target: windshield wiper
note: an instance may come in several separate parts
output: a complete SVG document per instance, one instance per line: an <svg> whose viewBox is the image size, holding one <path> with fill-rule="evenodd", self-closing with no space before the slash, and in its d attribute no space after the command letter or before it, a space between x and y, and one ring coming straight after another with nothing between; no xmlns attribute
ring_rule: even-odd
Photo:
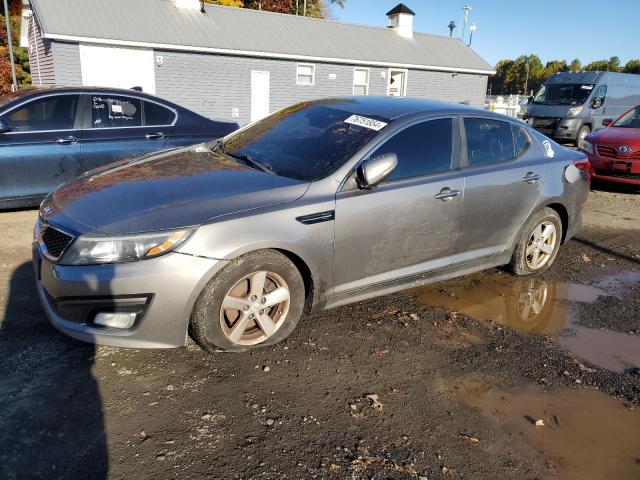
<svg viewBox="0 0 640 480"><path fill-rule="evenodd" d="M275 175L273 171L266 166L259 162L251 158L249 155L230 152L226 152L222 151L227 155L234 158L241 160L253 167L257 169L270 174Z"/></svg>

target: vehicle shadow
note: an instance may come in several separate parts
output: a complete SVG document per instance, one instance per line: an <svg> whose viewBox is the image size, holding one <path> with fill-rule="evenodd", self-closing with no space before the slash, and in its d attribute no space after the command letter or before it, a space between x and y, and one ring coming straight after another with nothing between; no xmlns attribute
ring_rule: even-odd
<svg viewBox="0 0 640 480"><path fill-rule="evenodd" d="M32 266L28 261L18 266L11 275L8 292L0 292L0 306L5 303L4 313L0 309L0 479L44 478L105 479L108 471L108 456L100 392L91 371L95 356L95 347L75 341L56 332L47 320L38 301Z"/></svg>
<svg viewBox="0 0 640 480"><path fill-rule="evenodd" d="M591 184L591 189L599 191L612 193L635 194L640 193L640 186L627 184L618 183L601 181L597 180L593 180Z"/></svg>

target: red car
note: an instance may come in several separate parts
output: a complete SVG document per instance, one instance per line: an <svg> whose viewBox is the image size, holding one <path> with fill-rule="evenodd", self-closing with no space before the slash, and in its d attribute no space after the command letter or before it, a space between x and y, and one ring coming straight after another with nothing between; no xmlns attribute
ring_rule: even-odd
<svg viewBox="0 0 640 480"><path fill-rule="evenodd" d="M636 185L640 185L640 106L633 108L614 120L604 120L602 124L608 127L591 134L579 142L579 148L586 153L590 161L592 179L616 182Z"/></svg>

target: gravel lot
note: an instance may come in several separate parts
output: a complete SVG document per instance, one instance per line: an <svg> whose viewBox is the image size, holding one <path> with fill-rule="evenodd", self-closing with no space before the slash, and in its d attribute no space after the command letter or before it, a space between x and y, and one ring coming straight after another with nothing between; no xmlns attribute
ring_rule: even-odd
<svg viewBox="0 0 640 480"><path fill-rule="evenodd" d="M208 355L195 347L162 351L126 350L82 344L58 333L48 324L37 301L29 259L31 231L36 211L0 213L0 227L6 240L0 259L0 478L158 478L397 478L640 479L640 213L640 195L630 190L601 187L590 195L583 232L561 250L555 266L542 276L524 281L494 270L305 317L287 342L250 353ZM532 314L521 309L523 296L538 302Z"/></svg>

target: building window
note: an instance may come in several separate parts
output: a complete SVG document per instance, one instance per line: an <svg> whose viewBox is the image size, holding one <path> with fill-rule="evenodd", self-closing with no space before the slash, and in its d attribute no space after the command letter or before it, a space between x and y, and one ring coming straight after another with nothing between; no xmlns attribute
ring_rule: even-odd
<svg viewBox="0 0 640 480"><path fill-rule="evenodd" d="M353 95L368 95L369 85L369 76L370 72L369 68L354 68L353 83Z"/></svg>
<svg viewBox="0 0 640 480"><path fill-rule="evenodd" d="M297 85L315 85L315 64L306 64L298 63L297 66L297 77L296 81Z"/></svg>

